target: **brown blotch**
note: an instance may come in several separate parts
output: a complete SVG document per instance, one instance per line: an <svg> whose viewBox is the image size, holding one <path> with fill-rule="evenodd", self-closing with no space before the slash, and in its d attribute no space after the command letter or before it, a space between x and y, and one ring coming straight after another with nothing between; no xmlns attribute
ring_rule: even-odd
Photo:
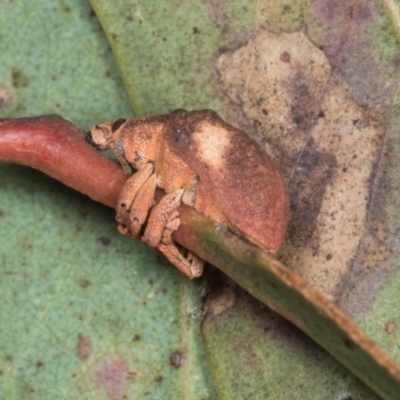
<svg viewBox="0 0 400 400"><path fill-rule="evenodd" d="M1 108L5 107L11 103L12 97L9 89L5 86L0 84L0 108Z"/></svg>
<svg viewBox="0 0 400 400"><path fill-rule="evenodd" d="M37 361L36 364L36 368L39 369L43 368L45 365L42 361Z"/></svg>
<svg viewBox="0 0 400 400"><path fill-rule="evenodd" d="M5 215L4 211L0 209L0 218L3 218Z"/></svg>
<svg viewBox="0 0 400 400"><path fill-rule="evenodd" d="M134 379L135 374L128 371L126 362L123 358L113 357L103 357L90 369L95 379L98 388L104 392L111 400L122 400L126 399L126 391L128 382Z"/></svg>
<svg viewBox="0 0 400 400"><path fill-rule="evenodd" d="M291 201L291 208L292 214L288 231L288 238L296 246L305 246L312 237L320 210L326 188L334 176L337 168L337 164L335 156L331 154L325 154L306 150L299 157L299 161L289 184L289 189Z"/></svg>
<svg viewBox="0 0 400 400"><path fill-rule="evenodd" d="M12 86L17 89L20 88L26 87L28 84L28 80L21 70L14 68L13 68L11 72L12 82Z"/></svg>
<svg viewBox="0 0 400 400"><path fill-rule="evenodd" d="M79 333L78 338L77 346L76 350L78 358L82 361L84 361L88 360L91 355L93 350L92 343L89 337L85 335Z"/></svg>
<svg viewBox="0 0 400 400"><path fill-rule="evenodd" d="M183 356L181 352L177 351L174 351L170 356L169 361L170 365L177 369L181 367L183 363Z"/></svg>
<svg viewBox="0 0 400 400"><path fill-rule="evenodd" d="M101 242L104 246L108 246L109 245L111 240L110 238L101 236L101 238L100 236L97 240Z"/></svg>
<svg viewBox="0 0 400 400"><path fill-rule="evenodd" d="M285 63L290 63L291 58L290 53L289 53L285 51L285 52L282 53L280 57L280 60Z"/></svg>
<svg viewBox="0 0 400 400"><path fill-rule="evenodd" d="M396 328L396 325L394 321L390 320L385 324L385 329L386 333L390 334L394 332Z"/></svg>
<svg viewBox="0 0 400 400"><path fill-rule="evenodd" d="M82 279L79 281L79 285L83 288L87 288L91 283L88 279Z"/></svg>

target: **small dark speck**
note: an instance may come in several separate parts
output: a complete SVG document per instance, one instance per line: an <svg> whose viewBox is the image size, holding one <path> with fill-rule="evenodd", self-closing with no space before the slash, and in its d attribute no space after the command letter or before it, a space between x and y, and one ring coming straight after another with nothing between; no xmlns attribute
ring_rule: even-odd
<svg viewBox="0 0 400 400"><path fill-rule="evenodd" d="M36 363L36 367L37 369L42 368L44 367L44 363L41 361L37 361Z"/></svg>
<svg viewBox="0 0 400 400"><path fill-rule="evenodd" d="M139 341L141 338L142 337L138 334L135 334L133 338L133 341Z"/></svg>
<svg viewBox="0 0 400 400"><path fill-rule="evenodd" d="M168 293L168 289L166 288L162 288L162 292L163 294L167 294Z"/></svg>
<svg viewBox="0 0 400 400"><path fill-rule="evenodd" d="M286 51L284 52L280 55L280 60L285 63L290 63L291 57L291 55L287 52Z"/></svg>
<svg viewBox="0 0 400 400"><path fill-rule="evenodd" d="M199 34L200 32L198 28L196 27L194 27L192 28L193 34Z"/></svg>
<svg viewBox="0 0 400 400"><path fill-rule="evenodd" d="M181 367L183 363L183 358L182 354L178 351L171 353L169 360L170 364L170 365L177 369Z"/></svg>
<svg viewBox="0 0 400 400"><path fill-rule="evenodd" d="M92 283L89 280L85 279L81 279L79 283L79 284L82 288L86 288Z"/></svg>
<svg viewBox="0 0 400 400"><path fill-rule="evenodd" d="M130 15L129 15L125 18L129 21L132 21L133 19L134 18Z"/></svg>
<svg viewBox="0 0 400 400"><path fill-rule="evenodd" d="M5 214L3 210L0 210L0 218L3 218Z"/></svg>
<svg viewBox="0 0 400 400"><path fill-rule="evenodd" d="M70 13L71 12L71 8L67 6L66 5L63 9L65 13Z"/></svg>
<svg viewBox="0 0 400 400"><path fill-rule="evenodd" d="M318 115L318 118L324 118L325 116L324 112L321 110Z"/></svg>
<svg viewBox="0 0 400 400"><path fill-rule="evenodd" d="M109 239L111 238L104 237L102 236L97 239L97 240L101 242L104 246L108 246L109 245L111 240Z"/></svg>
<svg viewBox="0 0 400 400"><path fill-rule="evenodd" d="M344 344L346 348L351 349L355 347L355 345L351 340L347 339L345 341L344 339Z"/></svg>
<svg viewBox="0 0 400 400"><path fill-rule="evenodd" d="M356 125L359 121L359 119L355 119L352 121L353 125Z"/></svg>
<svg viewBox="0 0 400 400"><path fill-rule="evenodd" d="M153 280L151 279L148 280L149 285L153 285Z"/></svg>
<svg viewBox="0 0 400 400"><path fill-rule="evenodd" d="M329 253L326 257L326 261L327 259L328 261L332 259L334 257L330 254Z"/></svg>
<svg viewBox="0 0 400 400"><path fill-rule="evenodd" d="M268 109L267 111L264 107L264 109L262 109L262 113L267 116L268 116Z"/></svg>
<svg viewBox="0 0 400 400"><path fill-rule="evenodd" d="M96 15L93 9L90 11L90 17L93 17L91 18L96 17Z"/></svg>
<svg viewBox="0 0 400 400"><path fill-rule="evenodd" d="M160 375L158 376L156 376L154 380L156 383L161 383L163 381L163 377Z"/></svg>
<svg viewBox="0 0 400 400"><path fill-rule="evenodd" d="M0 371L0 375L3 375L3 371L1 369Z"/></svg>
<svg viewBox="0 0 400 400"><path fill-rule="evenodd" d="M352 158L355 159L357 158L357 155L355 153Z"/></svg>

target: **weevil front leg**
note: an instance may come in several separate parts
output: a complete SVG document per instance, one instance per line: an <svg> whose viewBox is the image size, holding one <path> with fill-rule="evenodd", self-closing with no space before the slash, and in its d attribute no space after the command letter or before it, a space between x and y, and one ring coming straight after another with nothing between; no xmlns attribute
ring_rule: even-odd
<svg viewBox="0 0 400 400"><path fill-rule="evenodd" d="M180 189L164 196L151 212L142 240L152 247L156 248L167 257L168 260L182 272L191 278L200 277L203 271L204 261L188 250L186 258L178 248L172 239L172 232L178 228L180 224L177 209L181 202L184 195L184 189Z"/></svg>
<svg viewBox="0 0 400 400"><path fill-rule="evenodd" d="M119 197L116 210L117 212L116 218L119 224L118 228L121 233L133 237L137 237L139 234L142 226L147 218L148 212L152 205L154 197L154 193L156 188L156 176L154 173L154 165L149 162L128 179L123 188Z"/></svg>

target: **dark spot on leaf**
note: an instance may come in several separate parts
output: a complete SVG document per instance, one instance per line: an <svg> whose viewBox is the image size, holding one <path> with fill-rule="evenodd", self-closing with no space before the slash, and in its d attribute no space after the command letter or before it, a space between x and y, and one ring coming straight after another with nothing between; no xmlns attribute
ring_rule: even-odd
<svg viewBox="0 0 400 400"><path fill-rule="evenodd" d="M135 334L133 338L133 341L139 341L141 338L142 337L138 334Z"/></svg>
<svg viewBox="0 0 400 400"><path fill-rule="evenodd" d="M80 360L85 361L91 356L93 348L92 347L92 343L89 337L79 333L78 338L77 347L76 349L77 355Z"/></svg>
<svg viewBox="0 0 400 400"><path fill-rule="evenodd" d="M328 261L332 259L334 257L330 254L329 253L326 257L327 262Z"/></svg>
<svg viewBox="0 0 400 400"><path fill-rule="evenodd" d="M291 57L289 53L285 51L286 52L283 52L280 56L280 60L285 63L290 63Z"/></svg>
<svg viewBox="0 0 400 400"><path fill-rule="evenodd" d="M160 374L158 377L157 375L154 379L155 382L157 383L161 383L163 380L163 378Z"/></svg>
<svg viewBox="0 0 400 400"><path fill-rule="evenodd" d="M66 13L70 13L71 12L71 8L69 6L65 6L63 9L64 12Z"/></svg>
<svg viewBox="0 0 400 400"><path fill-rule="evenodd" d="M129 372L127 368L126 362L123 358L111 357L104 357L97 362L92 368L98 387L103 390L110 399L122 399L126 398L126 388L128 381L131 381L132 373Z"/></svg>
<svg viewBox="0 0 400 400"><path fill-rule="evenodd" d="M82 288L86 288L92 283L89 280L85 279L81 279L79 282L79 284Z"/></svg>
<svg viewBox="0 0 400 400"><path fill-rule="evenodd" d="M6 107L6 106L10 104L11 100L11 96L12 97L9 89L5 86L0 84L0 108Z"/></svg>
<svg viewBox="0 0 400 400"><path fill-rule="evenodd" d="M170 365L177 369L181 367L183 363L183 357L181 352L177 351L171 354L169 359Z"/></svg>
<svg viewBox="0 0 400 400"><path fill-rule="evenodd" d="M336 157L332 154L313 152L309 150L305 150L300 156L289 184L292 216L289 226L289 239L296 245L303 246L310 240L315 229L322 202L326 187L334 177L337 167Z"/></svg>
<svg viewBox="0 0 400 400"><path fill-rule="evenodd" d="M15 68L13 68L12 71L11 76L12 74L12 86L17 89L20 88L28 86L28 80L26 76L19 70Z"/></svg>
<svg viewBox="0 0 400 400"><path fill-rule="evenodd" d="M41 361L37 361L36 364L36 368L39 369L44 367L44 363Z"/></svg>
<svg viewBox="0 0 400 400"><path fill-rule="evenodd" d="M354 342L349 339L345 339L344 342L345 347L349 349L353 349L355 346Z"/></svg>
<svg viewBox="0 0 400 400"><path fill-rule="evenodd" d="M199 29L196 27L194 27L192 28L193 34L197 34L200 33Z"/></svg>
<svg viewBox="0 0 400 400"><path fill-rule="evenodd" d="M390 334L394 332L396 328L396 325L394 321L390 320L385 324L385 329L386 333Z"/></svg>
<svg viewBox="0 0 400 400"><path fill-rule="evenodd" d="M5 214L3 210L0 209L0 218L3 218Z"/></svg>
<svg viewBox="0 0 400 400"><path fill-rule="evenodd" d="M106 237L101 236L101 237L98 238L98 242L99 240L104 246L108 246L110 243L111 239Z"/></svg>

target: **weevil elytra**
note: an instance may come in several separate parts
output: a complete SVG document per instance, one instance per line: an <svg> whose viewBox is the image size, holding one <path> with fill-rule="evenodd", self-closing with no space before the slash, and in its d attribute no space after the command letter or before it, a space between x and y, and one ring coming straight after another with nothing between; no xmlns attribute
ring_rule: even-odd
<svg viewBox="0 0 400 400"><path fill-rule="evenodd" d="M112 149L121 164L124 171L129 177L118 200L116 219L121 233L142 240L165 255L177 268L191 278L201 276L204 261L189 251L185 257L172 239L172 232L179 227L180 221L177 209L181 203L192 207L217 222L224 223L251 242L275 255L283 242L289 219L289 198L286 185L279 171L263 149L246 134L225 122L212 110L191 111L177 110L170 114L143 118L119 119L102 123L92 128L87 134L86 140L100 150ZM156 205L154 199L156 187L165 190L165 195Z"/></svg>

